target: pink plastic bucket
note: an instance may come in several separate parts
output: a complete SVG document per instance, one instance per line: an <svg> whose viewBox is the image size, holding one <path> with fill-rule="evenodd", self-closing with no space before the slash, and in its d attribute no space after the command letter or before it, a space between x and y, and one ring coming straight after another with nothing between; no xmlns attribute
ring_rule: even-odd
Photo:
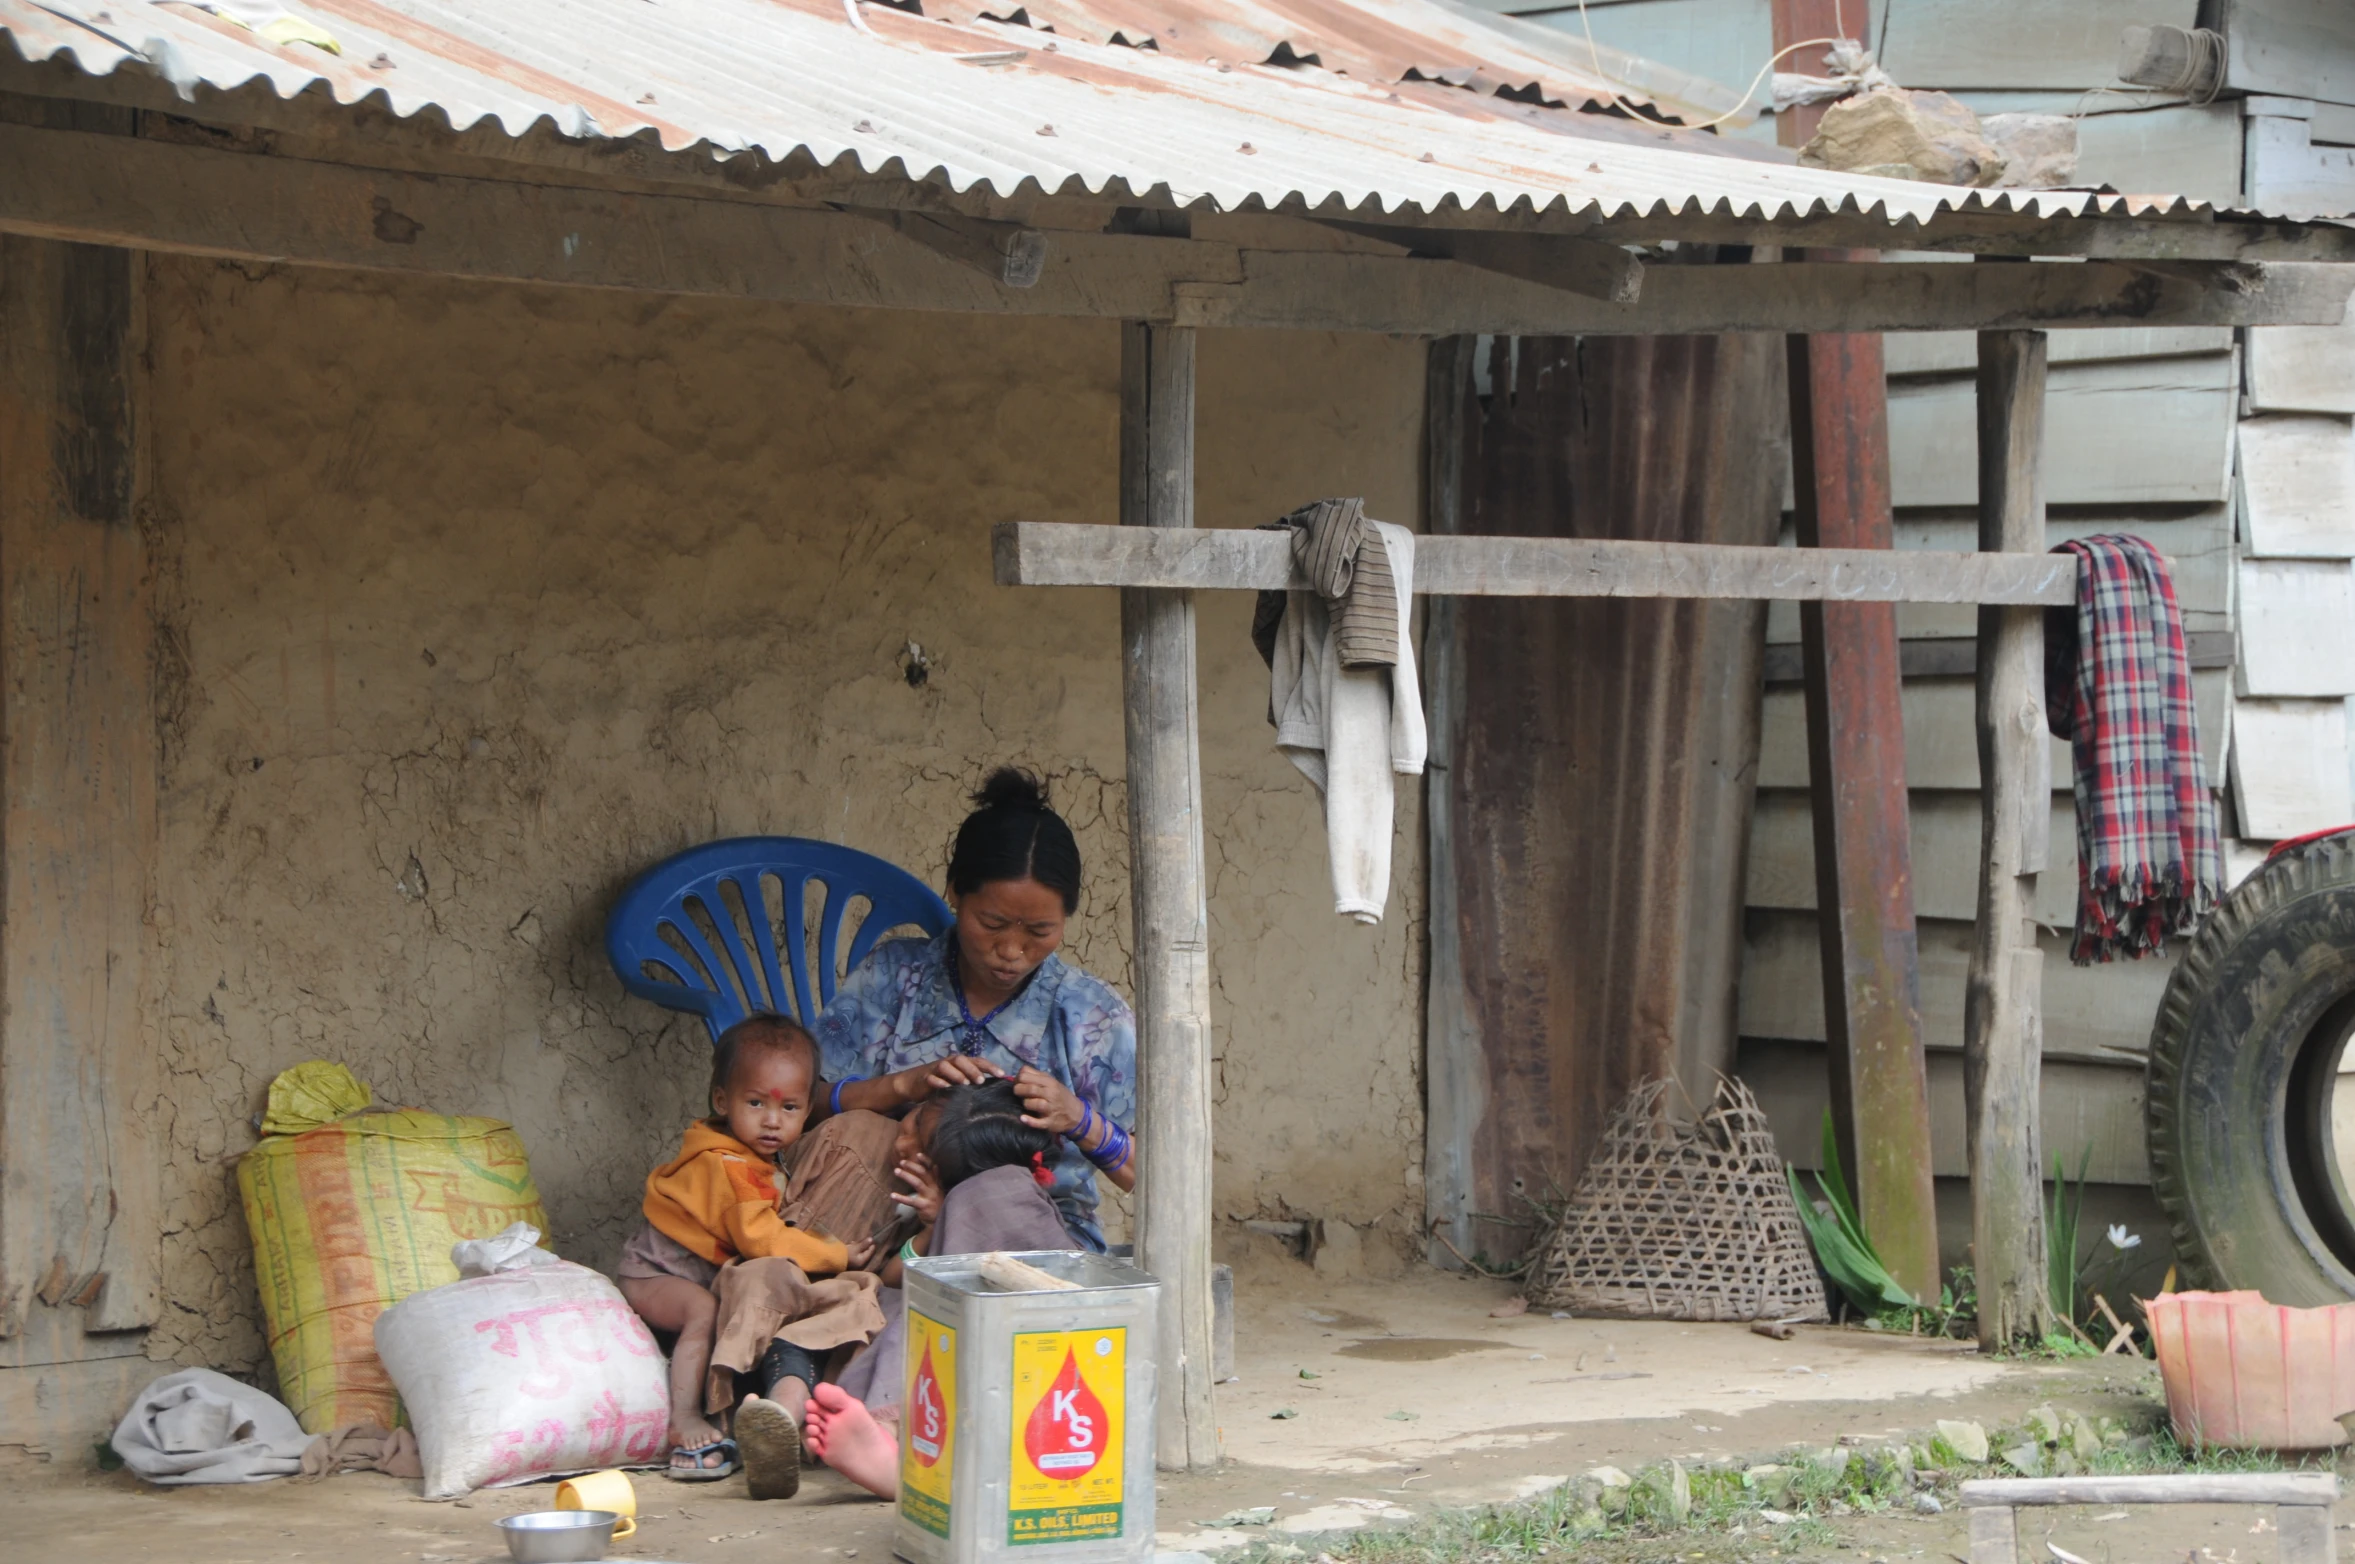
<svg viewBox="0 0 2355 1564"><path fill-rule="evenodd" d="M2355 1409L2355 1303L2316 1308L2296 1308L2269 1303L2256 1291L2224 1293L2186 1292L2163 1295L2145 1303L2175 1435L2184 1444L2290 1450L2335 1447L2347 1441L2337 1416Z"/></svg>

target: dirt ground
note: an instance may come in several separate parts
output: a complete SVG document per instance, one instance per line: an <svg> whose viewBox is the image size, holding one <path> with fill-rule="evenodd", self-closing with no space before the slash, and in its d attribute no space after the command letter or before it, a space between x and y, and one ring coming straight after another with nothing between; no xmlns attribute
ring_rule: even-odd
<svg viewBox="0 0 2355 1564"><path fill-rule="evenodd" d="M2040 1403L2143 1419L2157 1410L2155 1370L2141 1364L1994 1362L1962 1346L1817 1327L1777 1343L1738 1327L1489 1316L1509 1294L1503 1286L1425 1272L1387 1283L1310 1283L1310 1272L1253 1267L1239 1281L1238 1378L1220 1393L1229 1465L1212 1475L1165 1478L1159 1485L1159 1545L1166 1552L1214 1551L1267 1536L1267 1531L1203 1525L1242 1508L1274 1506L1278 1531L1299 1537L1528 1495L1596 1465L1746 1457L1925 1429L1936 1418L1972 1418L1996 1428ZM155 1490L125 1475L18 1465L0 1487L0 1531L15 1559L169 1556L198 1564L310 1558L345 1564L465 1564L503 1556L493 1520L552 1503L547 1484L483 1493L451 1505L423 1502L413 1484L372 1476L227 1489ZM737 1480L702 1488L674 1485L650 1472L640 1483L641 1529L614 1558L723 1562L774 1556L784 1546L800 1557L881 1560L890 1554L891 1510L820 1469L794 1502L756 1504ZM2048 1539L2098 1564L2165 1559L2270 1560L2273 1543L2253 1510L2073 1511L2023 1519L2023 1544L2039 1558ZM1859 1516L1836 1521L1837 1547L1784 1557L1939 1559L1967 1554L1964 1518L1951 1511L1935 1516ZM1727 1557L1740 1538L1679 1542L1690 1559Z"/></svg>

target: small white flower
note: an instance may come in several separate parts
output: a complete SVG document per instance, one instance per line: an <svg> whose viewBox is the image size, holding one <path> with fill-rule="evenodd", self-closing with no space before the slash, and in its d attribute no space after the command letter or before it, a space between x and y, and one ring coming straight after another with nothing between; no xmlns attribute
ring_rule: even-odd
<svg viewBox="0 0 2355 1564"><path fill-rule="evenodd" d="M2129 1232L2124 1224L2109 1226L2107 1233L2108 1241L2113 1248L2123 1251L2139 1246L2142 1241L2140 1236Z"/></svg>

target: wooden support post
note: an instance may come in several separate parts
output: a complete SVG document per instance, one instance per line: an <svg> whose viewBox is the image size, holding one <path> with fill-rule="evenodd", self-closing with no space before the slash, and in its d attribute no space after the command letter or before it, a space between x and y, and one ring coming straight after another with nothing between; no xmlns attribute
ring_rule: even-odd
<svg viewBox="0 0 2355 1564"><path fill-rule="evenodd" d="M145 1007L157 761L153 688L154 626L135 502L140 470L135 412L143 258L132 252L10 237L0 241L0 995L0 1334L0 1438L81 1460L153 1370L142 1355L142 1330L159 1317L161 1208L158 1045Z"/></svg>
<svg viewBox="0 0 2355 1564"><path fill-rule="evenodd" d="M1965 992L1965 1080L1979 1342L1987 1351L2043 1338L2058 1300L2048 1300L2040 1135L2041 965L2034 905L2049 836L2050 763L2043 695L2042 609L1983 605L1978 613L1977 718L1982 814L1982 857L1975 942ZM2042 471L2047 343L2039 331L1982 332L1978 338L1979 546L1983 551L2044 552L2046 523Z"/></svg>
<svg viewBox="0 0 2355 1564"><path fill-rule="evenodd" d="M1425 1257L1435 1267L1460 1270L1477 1245L1473 1230L1475 1145L1484 1110L1485 1082L1478 1020L1467 979L1459 886L1455 770L1467 696L1456 600L1448 596L1427 596L1421 668L1429 741L1425 795L1428 953L1425 1036ZM1476 414L1472 385L1478 338L1454 335L1433 340L1427 353L1424 541L1462 532L1467 421Z"/></svg>
<svg viewBox="0 0 2355 1564"><path fill-rule="evenodd" d="M1140 1084L1136 1210L1138 1262L1164 1283L1159 1326L1158 1463L1166 1470L1206 1469L1220 1459L1213 1388L1211 1069L1206 892L1197 713L1195 614L1190 590L1130 587L1122 593L1122 639ZM1125 525L1188 528L1193 518L1195 333L1131 321L1122 330L1121 519Z"/></svg>
<svg viewBox="0 0 2355 1564"><path fill-rule="evenodd" d="M2016 1511L2007 1506L1983 1506L1969 1509L1970 1564L2020 1564Z"/></svg>
<svg viewBox="0 0 2355 1564"><path fill-rule="evenodd" d="M1809 603L1801 614L1831 1097L1839 1142L1868 1233L1895 1279L1921 1298L1937 1298L1939 1274L1905 780L1900 671L1893 608L1884 605ZM1792 429L1799 542L1806 547L1892 548L1893 536L1883 355L1877 335L1818 335L1790 338ZM1869 46L1870 7L1842 8L1837 0L1770 0L1772 35L1777 50L1818 37L1850 36ZM1813 136L1826 106L1810 105L1777 119L1778 140L1796 148ZM1788 69L1816 71L1815 51L1805 51ZM1845 260L1878 260L1875 252L1853 252ZM1839 252L1816 252L1809 259L1840 260Z"/></svg>
<svg viewBox="0 0 2355 1564"><path fill-rule="evenodd" d="M1937 1298L1939 1277L1925 1056L1919 1008L1919 956L1913 909L1899 655L1892 604L1808 601L1800 606L1833 1119L1867 1233L1893 1277L1918 1297ZM1789 355L1798 536L1801 546L1888 549L1893 546L1885 382L1878 336L1791 337Z"/></svg>

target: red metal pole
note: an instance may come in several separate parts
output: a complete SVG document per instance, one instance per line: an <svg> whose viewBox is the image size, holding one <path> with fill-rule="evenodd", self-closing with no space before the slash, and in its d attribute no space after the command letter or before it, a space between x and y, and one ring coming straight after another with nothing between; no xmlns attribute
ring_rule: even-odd
<svg viewBox="0 0 2355 1564"><path fill-rule="evenodd" d="M1835 1127L1866 1230L1895 1280L1921 1298L1938 1296L1939 1264L1911 875L1900 666L1893 604L1807 603L1801 615L1826 1026ZM1803 547L1889 548L1894 545L1885 374L1879 335L1790 337L1789 363L1798 540ZM1776 45L1866 31L1865 0L1773 0ZM1777 131L1787 144L1804 144L1823 111L1810 109L1783 118ZM1821 62L1813 48L1795 54L1789 69L1812 73ZM1831 251L1811 258L1871 263L1878 253Z"/></svg>

